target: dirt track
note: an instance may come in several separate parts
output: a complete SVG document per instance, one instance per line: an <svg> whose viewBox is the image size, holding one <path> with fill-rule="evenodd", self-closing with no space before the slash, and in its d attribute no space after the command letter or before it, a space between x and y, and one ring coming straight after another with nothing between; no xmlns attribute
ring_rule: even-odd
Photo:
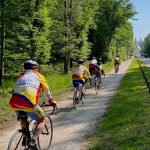
<svg viewBox="0 0 150 150"><path fill-rule="evenodd" d="M72 106L72 95L66 96L68 97L63 97L58 103L58 109L52 117L54 130L53 139L52 143L51 150L86 150L86 138L92 134L95 130L97 119L104 115L107 109L107 107L110 102L112 97L115 93L118 86L119 86L120 82L124 75L131 62L131 59L130 61L126 61L122 63L120 67L119 74L114 76L114 72L109 72L104 79L104 88L101 93L97 96L96 97L94 89L88 89L87 92L88 94L86 99L86 103L82 105L75 111L74 110ZM2 133L0 133L0 149L6 150L7 149L8 141L13 132L19 127L17 122L16 126L15 124L11 129L4 129Z"/></svg>

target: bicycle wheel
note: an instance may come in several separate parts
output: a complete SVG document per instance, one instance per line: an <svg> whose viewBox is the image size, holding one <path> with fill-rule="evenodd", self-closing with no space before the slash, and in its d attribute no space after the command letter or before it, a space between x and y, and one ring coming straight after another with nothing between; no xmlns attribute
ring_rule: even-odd
<svg viewBox="0 0 150 150"><path fill-rule="evenodd" d="M53 126L51 118L48 116L47 117L47 118L45 126L42 133L39 135L37 142L38 142L38 146L40 150L49 150L50 148L53 136Z"/></svg>
<svg viewBox="0 0 150 150"><path fill-rule="evenodd" d="M94 83L96 95L97 95L99 91L98 86L98 80L99 79L95 78L95 83Z"/></svg>
<svg viewBox="0 0 150 150"><path fill-rule="evenodd" d="M99 91L101 92L103 87L103 83L102 78L99 78L98 83Z"/></svg>
<svg viewBox="0 0 150 150"><path fill-rule="evenodd" d="M79 102L79 90L77 89L74 90L73 99L73 105L74 109L77 109L78 106L77 106Z"/></svg>
<svg viewBox="0 0 150 150"><path fill-rule="evenodd" d="M115 67L115 73L117 74L119 70L119 66L118 63Z"/></svg>
<svg viewBox="0 0 150 150"><path fill-rule="evenodd" d="M9 142L7 150L23 150L26 148L22 146L23 136L22 132L20 131L22 130L17 130L12 136Z"/></svg>

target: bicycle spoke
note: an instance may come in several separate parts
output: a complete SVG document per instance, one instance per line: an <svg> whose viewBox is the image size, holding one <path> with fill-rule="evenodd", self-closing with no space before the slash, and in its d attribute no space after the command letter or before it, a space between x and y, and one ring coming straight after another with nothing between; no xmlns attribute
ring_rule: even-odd
<svg viewBox="0 0 150 150"><path fill-rule="evenodd" d="M12 136L8 145L8 149L6 150L24 150L24 148L26 147L22 146L23 135L22 132L20 132L19 130L15 132Z"/></svg>
<svg viewBox="0 0 150 150"><path fill-rule="evenodd" d="M46 125L45 126L42 133L39 135L38 141L38 145L40 149L41 150L48 150L50 148L52 140L53 132L53 130L52 121L50 117L47 117Z"/></svg>

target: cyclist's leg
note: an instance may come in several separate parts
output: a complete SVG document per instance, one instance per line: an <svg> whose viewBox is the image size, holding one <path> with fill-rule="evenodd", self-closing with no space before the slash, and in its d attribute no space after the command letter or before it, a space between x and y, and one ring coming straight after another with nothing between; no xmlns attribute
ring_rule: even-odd
<svg viewBox="0 0 150 150"><path fill-rule="evenodd" d="M39 105L35 105L34 107L27 112L28 116L34 120L35 120L37 125L33 134L32 140L33 139L37 139L39 135L42 131L45 125L45 117L44 112L40 106Z"/></svg>
<svg viewBox="0 0 150 150"><path fill-rule="evenodd" d="M26 110L28 115L31 119L36 121L36 125L33 132L33 136L32 136L28 146L31 147L35 147L33 148L38 149L37 142L36 144L37 139L42 132L45 126L45 119L44 112L40 106L38 105L33 106L35 107Z"/></svg>
<svg viewBox="0 0 150 150"><path fill-rule="evenodd" d="M28 118L27 113L21 110L22 111L16 111L17 116L17 120L20 121L21 129L26 129L24 128L29 129L26 127L28 124L28 119L27 121ZM27 130L26 131L23 135L22 146L26 146L30 140L31 139L30 132L31 131Z"/></svg>
<svg viewBox="0 0 150 150"><path fill-rule="evenodd" d="M89 67L89 71L91 76L93 76L93 69ZM90 78L90 86L92 86L92 78Z"/></svg>

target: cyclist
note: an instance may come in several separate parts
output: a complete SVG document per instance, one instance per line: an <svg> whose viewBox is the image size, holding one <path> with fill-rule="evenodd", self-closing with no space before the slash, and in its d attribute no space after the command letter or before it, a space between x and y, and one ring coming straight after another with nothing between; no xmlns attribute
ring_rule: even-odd
<svg viewBox="0 0 150 150"><path fill-rule="evenodd" d="M97 62L95 65L95 70L93 71L94 77L95 78L100 78L101 80L103 74L105 77L105 73L102 66L102 60L103 59L99 58L98 57Z"/></svg>
<svg viewBox="0 0 150 150"><path fill-rule="evenodd" d="M16 111L18 120L21 121L21 128L23 128L25 124L26 118L27 120L26 114L31 118L34 120L36 120L37 126L37 128L36 128L32 138L27 141L28 142L29 142L28 146L34 148L34 149L38 149L37 147L36 140L41 132L42 132L43 126L44 128L46 118L42 109L39 105L38 103L38 99L41 89L50 106L56 106L56 102L54 101L53 100L46 81L43 75L41 75L38 71L39 65L36 61L30 60L29 60L24 63L24 67L25 71L21 73L16 82L16 87L12 96L9 103L11 108L15 111ZM26 142L26 138L24 136L22 144L24 146ZM26 116L23 119L19 118L19 114L20 116L21 114Z"/></svg>
<svg viewBox="0 0 150 150"><path fill-rule="evenodd" d="M89 64L89 71L91 75L92 76L93 76L93 72L95 69L95 65L97 62L96 58L93 56L90 61ZM92 79L90 79L90 85L92 85Z"/></svg>
<svg viewBox="0 0 150 150"><path fill-rule="evenodd" d="M116 56L115 61L114 59L114 63L115 73L117 73L118 72L120 63L120 59L119 56Z"/></svg>
<svg viewBox="0 0 150 150"><path fill-rule="evenodd" d="M73 86L76 87L77 87L79 82L80 83L83 85L82 89L84 90L84 87L86 81L85 77L85 73L90 79L91 77L90 72L88 70L83 64L84 64L84 60L82 59L80 59L76 62L78 62L78 64L74 69L72 75ZM84 92L82 91L83 96L84 94Z"/></svg>
<svg viewBox="0 0 150 150"><path fill-rule="evenodd" d="M95 71L95 65L97 62L97 61L95 57L92 57L89 63L89 71L92 77L93 73L94 69Z"/></svg>
<svg viewBox="0 0 150 150"><path fill-rule="evenodd" d="M97 60L97 62L96 67L98 65L100 69L102 75L105 76L105 74L104 70L102 66L102 58L100 56Z"/></svg>

